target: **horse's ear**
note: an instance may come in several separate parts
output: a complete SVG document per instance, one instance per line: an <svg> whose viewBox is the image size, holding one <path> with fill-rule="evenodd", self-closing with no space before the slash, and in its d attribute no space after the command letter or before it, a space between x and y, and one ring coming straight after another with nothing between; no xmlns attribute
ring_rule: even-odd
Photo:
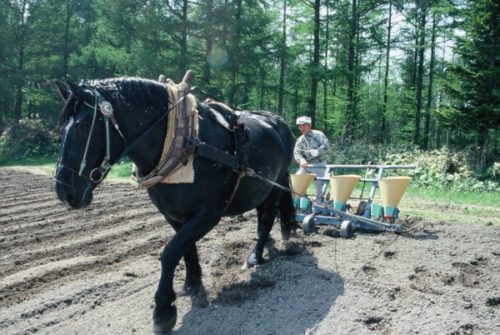
<svg viewBox="0 0 500 335"><path fill-rule="evenodd" d="M65 101L67 101L70 95L75 93L78 87L78 86L66 80L54 80L53 82L61 98Z"/></svg>

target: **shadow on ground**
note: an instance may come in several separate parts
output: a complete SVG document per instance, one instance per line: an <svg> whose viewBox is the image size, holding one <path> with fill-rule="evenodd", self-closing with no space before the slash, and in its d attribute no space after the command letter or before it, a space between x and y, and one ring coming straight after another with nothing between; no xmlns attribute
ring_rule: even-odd
<svg viewBox="0 0 500 335"><path fill-rule="evenodd" d="M336 273L323 270L318 267L317 259L307 248L316 247L309 242L301 241L290 245L283 250L277 250L273 244L269 251L270 261L254 269L248 270L252 274L244 279L235 279L220 286L214 298L207 307L194 307L183 317L181 326L172 332L177 335L198 333L211 334L287 334L302 334L313 328L324 319L335 303L337 298L344 293L344 280Z"/></svg>

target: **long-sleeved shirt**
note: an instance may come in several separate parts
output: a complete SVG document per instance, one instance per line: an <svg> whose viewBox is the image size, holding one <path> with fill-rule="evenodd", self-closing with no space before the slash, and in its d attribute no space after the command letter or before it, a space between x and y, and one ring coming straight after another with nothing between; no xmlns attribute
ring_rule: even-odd
<svg viewBox="0 0 500 335"><path fill-rule="evenodd" d="M312 130L306 135L301 135L298 139L295 145L294 152L294 158L300 165L303 160L311 164L318 163L326 161L326 156L329 149L329 142L327 138L321 131L317 130ZM310 152L308 152L312 149L318 150L318 155L315 157L311 157Z"/></svg>

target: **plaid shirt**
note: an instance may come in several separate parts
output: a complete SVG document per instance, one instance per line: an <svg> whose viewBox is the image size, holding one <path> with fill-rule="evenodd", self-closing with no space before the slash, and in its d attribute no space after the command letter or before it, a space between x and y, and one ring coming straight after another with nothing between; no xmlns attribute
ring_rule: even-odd
<svg viewBox="0 0 500 335"><path fill-rule="evenodd" d="M301 135L298 139L295 145L294 152L294 158L300 166L302 160L312 164L326 161L326 156L329 149L329 142L327 138L321 131L317 130L312 130L306 135ZM313 158L308 151L312 149L318 150L318 156Z"/></svg>

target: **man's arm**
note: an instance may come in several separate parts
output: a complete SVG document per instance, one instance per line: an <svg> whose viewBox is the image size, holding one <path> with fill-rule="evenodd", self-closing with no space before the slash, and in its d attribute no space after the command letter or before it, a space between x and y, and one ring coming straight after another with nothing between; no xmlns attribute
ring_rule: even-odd
<svg viewBox="0 0 500 335"><path fill-rule="evenodd" d="M316 148L318 151L318 155L327 157L326 156L327 152L328 154L329 148L330 146L329 141L325 134L320 131L317 131L318 137L318 138L320 145Z"/></svg>
<svg viewBox="0 0 500 335"><path fill-rule="evenodd" d="M307 161L304 154L305 154L303 142L304 137L302 135L297 141L294 148L294 158L297 163L302 167L305 164L307 164Z"/></svg>

